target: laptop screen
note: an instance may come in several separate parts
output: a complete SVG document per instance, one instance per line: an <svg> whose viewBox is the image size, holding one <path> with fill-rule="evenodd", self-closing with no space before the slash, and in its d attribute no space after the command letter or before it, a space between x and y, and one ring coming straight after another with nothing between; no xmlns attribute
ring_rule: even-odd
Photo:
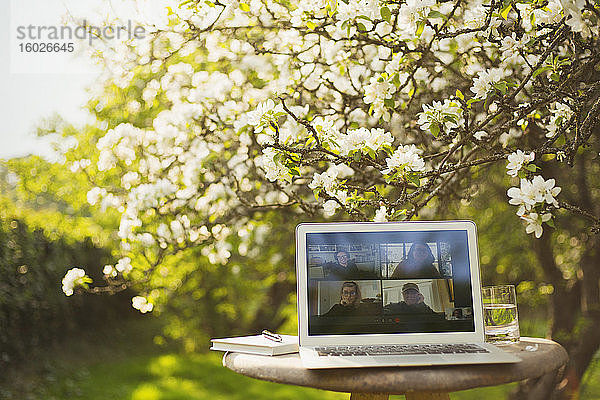
<svg viewBox="0 0 600 400"><path fill-rule="evenodd" d="M308 312L308 335L427 333L475 332L467 230L420 230L410 231L398 231L336 232L315 232L306 234L306 260Z"/></svg>

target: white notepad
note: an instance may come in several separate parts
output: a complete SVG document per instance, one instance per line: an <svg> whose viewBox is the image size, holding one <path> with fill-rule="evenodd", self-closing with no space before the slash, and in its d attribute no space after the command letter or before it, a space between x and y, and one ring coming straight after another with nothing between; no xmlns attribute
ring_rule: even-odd
<svg viewBox="0 0 600 400"><path fill-rule="evenodd" d="M278 355L298 352L299 344L298 337L290 335L281 335L282 341L278 342L268 339L261 335L254 335L252 336L247 336L215 339L211 339L212 345L211 350L222 351L228 351L253 354L269 355L273 356Z"/></svg>

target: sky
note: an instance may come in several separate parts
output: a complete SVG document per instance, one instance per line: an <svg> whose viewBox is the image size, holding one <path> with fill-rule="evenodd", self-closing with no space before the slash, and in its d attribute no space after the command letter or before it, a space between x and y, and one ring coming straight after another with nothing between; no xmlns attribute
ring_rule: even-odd
<svg viewBox="0 0 600 400"><path fill-rule="evenodd" d="M82 74L24 74L11 72L10 63L10 12L1 12L0 17L0 55L0 91L0 122L0 159L24 156L31 153L47 156L51 154L47 141L38 139L33 132L42 119L49 117L56 113L73 122L85 122L88 117L83 108L86 101L86 94L85 89L95 78L94 73ZM59 18L62 13L60 9L53 7L53 1L40 0L37 11L55 15ZM0 6L2 10L10 10L11 0L0 0Z"/></svg>
<svg viewBox="0 0 600 400"><path fill-rule="evenodd" d="M91 65L72 69L74 63L61 56L63 65L55 65L51 55L33 54L19 54L16 38L16 26L31 24L53 25L60 26L67 10L80 16L93 18L100 13L106 15L121 12L118 5L125 0L108 1L104 0L0 0L0 96L0 159L5 159L24 156L30 154L36 154L51 158L52 152L46 140L42 140L35 135L36 128L42 120L57 114L76 126L94 121L84 108L88 97L85 89L92 84L97 77ZM53 73L40 73L51 69ZM22 73L29 69L32 73ZM149 3L154 0L144 0ZM161 8L165 5L163 1Z"/></svg>

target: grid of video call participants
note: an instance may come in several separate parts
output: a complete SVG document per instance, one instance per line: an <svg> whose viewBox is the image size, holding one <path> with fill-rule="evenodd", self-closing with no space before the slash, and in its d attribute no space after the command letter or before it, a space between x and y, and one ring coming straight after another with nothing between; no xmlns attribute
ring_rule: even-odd
<svg viewBox="0 0 600 400"><path fill-rule="evenodd" d="M422 234L409 237L405 234L389 237L365 233L351 238L338 235L314 237L308 242L307 253L309 285L309 334L341 334L436 332L474 331L470 278L465 236L458 234L436 238L427 237Z"/></svg>

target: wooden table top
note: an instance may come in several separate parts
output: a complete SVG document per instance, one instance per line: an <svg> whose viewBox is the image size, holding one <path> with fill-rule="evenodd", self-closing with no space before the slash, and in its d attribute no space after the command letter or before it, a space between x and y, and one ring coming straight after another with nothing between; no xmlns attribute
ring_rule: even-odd
<svg viewBox="0 0 600 400"><path fill-rule="evenodd" d="M451 392L479 387L496 385L539 377L556 370L567 363L568 359L567 353L559 344L547 339L529 338L524 337L518 344L502 346L502 349L516 354L523 360L518 363L508 364L462 365L414 367L390 367L310 370L303 368L298 353L278 356L266 356L227 352L223 358L224 366L240 374L262 380L342 392L403 394L409 392ZM537 351L525 351L526 346L537 346Z"/></svg>

